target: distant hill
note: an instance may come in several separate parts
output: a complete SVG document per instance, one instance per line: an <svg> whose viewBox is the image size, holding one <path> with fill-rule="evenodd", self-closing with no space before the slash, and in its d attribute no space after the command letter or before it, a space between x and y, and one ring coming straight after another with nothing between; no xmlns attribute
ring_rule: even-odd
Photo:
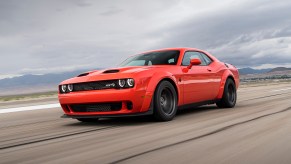
<svg viewBox="0 0 291 164"><path fill-rule="evenodd" d="M273 69L272 69L269 71L267 71L271 73L272 72L283 71L287 71L291 70L291 68L281 67L277 67Z"/></svg>
<svg viewBox="0 0 291 164"><path fill-rule="evenodd" d="M267 73L268 72L271 70L270 68L266 69L253 69L248 67L246 68L239 69L239 71L240 75L255 74Z"/></svg>
<svg viewBox="0 0 291 164"><path fill-rule="evenodd" d="M3 95L19 94L30 93L34 93L39 92L56 90L57 92L57 87L59 83L66 79L74 77L80 74L81 73L88 71L89 70L75 70L77 71L66 72L62 73L38 75L32 75L30 74L12 78L8 78L2 79L0 81L0 96Z"/></svg>

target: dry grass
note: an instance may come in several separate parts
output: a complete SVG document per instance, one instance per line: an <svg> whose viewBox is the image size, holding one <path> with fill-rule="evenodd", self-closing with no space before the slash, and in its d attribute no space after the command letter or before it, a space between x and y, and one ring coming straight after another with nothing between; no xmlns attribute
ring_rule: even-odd
<svg viewBox="0 0 291 164"><path fill-rule="evenodd" d="M35 93L30 94L14 95L4 96L0 96L0 102L19 101L28 100L38 99L47 98L52 98L57 97L57 92L55 91L49 91L51 92Z"/></svg>
<svg viewBox="0 0 291 164"><path fill-rule="evenodd" d="M269 80L259 81L245 82L241 82L240 84L240 88L250 87L263 86L271 85L282 84L289 84L291 83L291 79L287 79L283 80Z"/></svg>

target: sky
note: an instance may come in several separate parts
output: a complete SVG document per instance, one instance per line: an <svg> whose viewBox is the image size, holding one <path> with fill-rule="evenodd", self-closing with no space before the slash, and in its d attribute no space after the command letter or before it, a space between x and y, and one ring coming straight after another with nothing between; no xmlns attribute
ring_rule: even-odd
<svg viewBox="0 0 291 164"><path fill-rule="evenodd" d="M242 0L238 1L232 0L140 0L41 0L0 0L0 78L9 77L26 74L36 74L55 73L82 69L107 68L116 66L129 56L148 50L172 47L194 47L208 51L222 61L235 65L240 68L246 67L259 68L270 68L280 66L291 67L291 0Z"/></svg>

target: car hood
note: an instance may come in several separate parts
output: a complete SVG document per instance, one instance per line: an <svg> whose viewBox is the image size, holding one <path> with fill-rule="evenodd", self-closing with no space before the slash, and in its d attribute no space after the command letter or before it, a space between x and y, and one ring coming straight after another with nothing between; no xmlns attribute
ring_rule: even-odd
<svg viewBox="0 0 291 164"><path fill-rule="evenodd" d="M77 83L93 81L107 80L116 79L129 78L133 78L135 73L143 72L149 70L165 67L166 66L131 66L127 67L123 67L113 68L101 70L97 70L86 72L81 74L76 77L64 81L60 84Z"/></svg>

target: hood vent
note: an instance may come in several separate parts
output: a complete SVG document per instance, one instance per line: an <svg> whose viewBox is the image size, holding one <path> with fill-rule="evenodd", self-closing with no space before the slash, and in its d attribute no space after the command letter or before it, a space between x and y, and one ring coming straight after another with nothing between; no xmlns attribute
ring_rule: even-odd
<svg viewBox="0 0 291 164"><path fill-rule="evenodd" d="M79 75L76 77L81 77L89 75L89 73L83 73Z"/></svg>
<svg viewBox="0 0 291 164"><path fill-rule="evenodd" d="M102 73L116 73L120 71L118 70L107 70Z"/></svg>

